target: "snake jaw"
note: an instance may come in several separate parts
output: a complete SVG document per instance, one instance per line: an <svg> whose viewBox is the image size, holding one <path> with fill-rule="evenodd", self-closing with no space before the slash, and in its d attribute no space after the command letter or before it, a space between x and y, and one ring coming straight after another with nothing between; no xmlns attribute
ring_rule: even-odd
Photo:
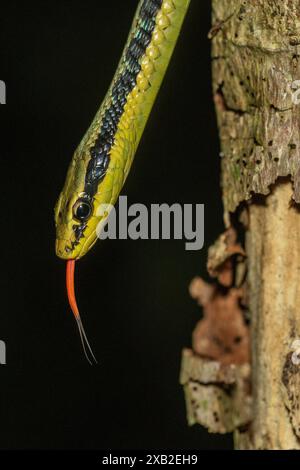
<svg viewBox="0 0 300 470"><path fill-rule="evenodd" d="M92 350L86 335L82 322L77 304L75 293L74 281L75 265L75 259L68 259L66 265L66 282L67 294L70 307L76 320L84 353L87 359L90 364L97 363L97 361Z"/></svg>

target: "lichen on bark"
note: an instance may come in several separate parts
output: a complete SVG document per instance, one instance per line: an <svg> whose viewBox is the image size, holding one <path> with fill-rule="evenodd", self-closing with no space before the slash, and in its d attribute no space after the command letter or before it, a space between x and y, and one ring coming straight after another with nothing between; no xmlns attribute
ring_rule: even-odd
<svg viewBox="0 0 300 470"><path fill-rule="evenodd" d="M234 211L241 202L250 198L253 192L268 195L270 186L280 176L291 175L294 185L293 198L300 203L300 107L298 103L298 94L300 74L300 3L292 0L213 0L212 56L213 62L213 87L221 144L223 197L226 219L228 223L228 213Z"/></svg>
<svg viewBox="0 0 300 470"><path fill-rule="evenodd" d="M198 323L193 336L193 349L183 353L181 382L184 386L190 424L198 422L213 432L234 431L235 449L300 449L300 317L298 308L300 296L300 72L300 2L296 0L212 0L213 24L209 35L212 41L213 92L221 145L221 176L226 230L209 251L208 270L217 281L216 287L209 286L197 296L197 284L192 284L191 294L204 309L204 319ZM228 338L234 338L234 330L239 324L246 336L248 326L239 323L243 312L250 321L251 361L251 387L246 387L250 377L243 376L244 367L250 373L250 366L247 355L227 354ZM244 231L242 245L230 236L232 227ZM243 306L232 298L241 288L243 293ZM225 391L228 383L235 391L229 401ZM207 382L207 377L214 379L211 384ZM235 371L235 383L230 375ZM222 347L216 350L215 341ZM236 391L241 399L234 399Z"/></svg>

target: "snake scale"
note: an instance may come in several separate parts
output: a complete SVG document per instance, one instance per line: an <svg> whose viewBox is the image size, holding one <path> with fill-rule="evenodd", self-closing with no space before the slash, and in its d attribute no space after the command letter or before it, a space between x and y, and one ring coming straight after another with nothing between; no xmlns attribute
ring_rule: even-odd
<svg viewBox="0 0 300 470"><path fill-rule="evenodd" d="M176 44L190 0L140 0L126 44L115 74L107 93L94 119L75 152L71 161L64 186L55 208L56 238L56 255L67 261L67 273L66 278L69 303L76 319L85 353L95 360L84 331L76 301L74 287L74 277L75 261L85 255L97 240L97 231L106 221L105 215L98 210L101 205L114 205L125 182L140 140Z"/></svg>

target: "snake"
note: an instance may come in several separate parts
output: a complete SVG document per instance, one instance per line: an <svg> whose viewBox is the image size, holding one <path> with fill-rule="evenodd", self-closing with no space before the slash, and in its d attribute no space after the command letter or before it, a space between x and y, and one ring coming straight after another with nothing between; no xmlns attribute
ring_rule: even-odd
<svg viewBox="0 0 300 470"><path fill-rule="evenodd" d="M69 166L65 182L55 207L56 243L55 248L57 256L66 261L66 287L69 304L77 323L84 352L90 363L97 362L84 330L76 299L74 283L75 263L91 249L98 239L97 234L107 221L107 213L99 212L99 207L115 205L129 172L139 143L171 58L191 0L139 0L133 22L122 55L110 86L90 126L75 151Z"/></svg>

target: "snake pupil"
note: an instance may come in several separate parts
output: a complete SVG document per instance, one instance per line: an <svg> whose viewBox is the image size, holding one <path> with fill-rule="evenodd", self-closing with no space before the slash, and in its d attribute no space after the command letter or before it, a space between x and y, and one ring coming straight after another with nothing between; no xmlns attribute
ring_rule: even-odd
<svg viewBox="0 0 300 470"><path fill-rule="evenodd" d="M78 200L74 207L74 215L77 220L82 221L86 220L90 215L91 213L91 205L86 201Z"/></svg>

